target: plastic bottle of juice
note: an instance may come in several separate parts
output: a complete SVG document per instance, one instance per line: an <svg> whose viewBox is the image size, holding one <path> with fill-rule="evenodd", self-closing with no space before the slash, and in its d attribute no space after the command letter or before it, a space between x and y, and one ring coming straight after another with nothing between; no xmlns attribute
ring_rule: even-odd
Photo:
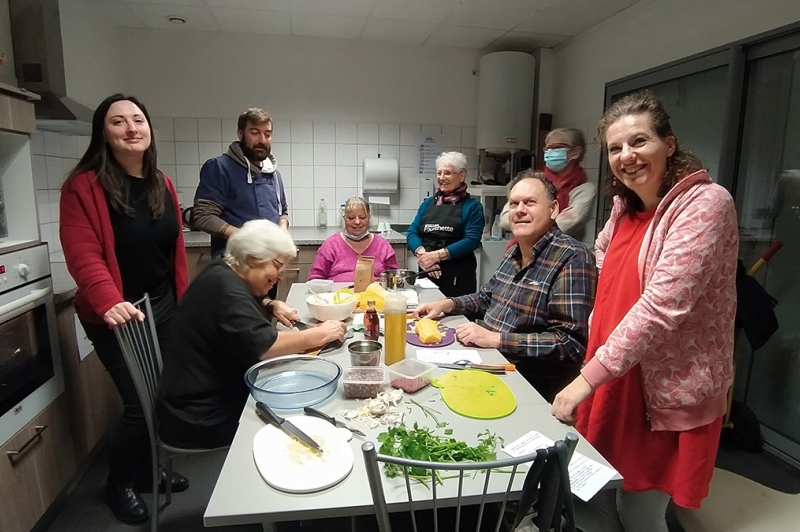
<svg viewBox="0 0 800 532"><path fill-rule="evenodd" d="M379 317L376 308L376 304L374 300L367 300L367 309L364 318L364 338L368 340L379 341L380 326Z"/></svg>
<svg viewBox="0 0 800 532"><path fill-rule="evenodd" d="M405 358L406 342L406 321L407 305L406 298L400 294L394 293L388 293L385 299L385 308L384 312L385 320L385 364L388 366L397 362Z"/></svg>

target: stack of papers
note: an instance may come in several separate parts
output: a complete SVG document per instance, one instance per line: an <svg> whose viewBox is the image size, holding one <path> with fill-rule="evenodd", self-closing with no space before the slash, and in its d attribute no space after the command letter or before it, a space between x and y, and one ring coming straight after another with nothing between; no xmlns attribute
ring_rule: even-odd
<svg viewBox="0 0 800 532"><path fill-rule="evenodd" d="M617 474L615 470L599 463L575 451L568 467L572 493L582 500L587 502ZM515 457L533 453L534 451L552 446L555 442L536 431L530 431L519 439L503 447L503 451L510 456Z"/></svg>

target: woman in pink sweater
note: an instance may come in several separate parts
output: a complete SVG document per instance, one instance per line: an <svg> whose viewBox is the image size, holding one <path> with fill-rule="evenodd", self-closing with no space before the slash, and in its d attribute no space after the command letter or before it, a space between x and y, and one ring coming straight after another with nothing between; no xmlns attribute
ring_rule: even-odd
<svg viewBox="0 0 800 532"><path fill-rule="evenodd" d="M713 472L728 389L733 379L732 362L736 302L735 281L738 247L737 217L731 194L711 180L698 159L679 147L663 105L649 90L616 101L605 113L598 128L613 174L609 192L615 201L611 217L595 243L599 276L585 365L580 375L554 398L553 415L563 422L575 423L577 428L624 477L622 488L599 493L588 505L575 505L580 527L588 531L667 532L665 513L670 497L680 507L696 509L707 494Z"/></svg>
<svg viewBox="0 0 800 532"><path fill-rule="evenodd" d="M347 200L344 213L344 230L328 238L319 249L309 274L309 279L328 279L338 282L353 282L356 264L359 257L367 256L374 258L374 273L376 281L381 272L399 267L394 250L387 240L379 235L370 233L369 229L371 208L364 198L354 197Z"/></svg>

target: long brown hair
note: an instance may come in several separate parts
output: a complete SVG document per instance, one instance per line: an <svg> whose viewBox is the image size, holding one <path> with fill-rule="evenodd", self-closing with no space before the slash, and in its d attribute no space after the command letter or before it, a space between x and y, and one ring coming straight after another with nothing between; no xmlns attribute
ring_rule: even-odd
<svg viewBox="0 0 800 532"><path fill-rule="evenodd" d="M658 192L658 197L663 198L668 192L682 177L703 168L701 161L689 151L679 147L677 139L674 134L670 122L670 118L661 101L649 89L626 96L613 104L605 111L598 125L598 140L607 152L606 134L609 127L625 116L644 114L649 116L654 129L659 138L665 139L671 135L675 140L675 149L672 155L668 157L665 174ZM644 211L644 204L637 194L623 184L621 180L616 178L612 172L607 180L605 192L608 197L620 196L628 212Z"/></svg>
<svg viewBox="0 0 800 532"><path fill-rule="evenodd" d="M130 101L141 110L150 128L151 144L144 153L142 169L145 189L148 203L153 215L153 220L162 217L165 207L165 195L166 185L164 175L157 167L157 152L150 117L145 107L136 97L114 94L99 104L93 115L91 140L87 150L67 178L65 185L76 176L89 171L94 171L100 184L103 188L111 205L118 212L132 217L136 212L129 196L129 184L125 177L126 173L114 156L105 137L105 119L111 106L118 101Z"/></svg>

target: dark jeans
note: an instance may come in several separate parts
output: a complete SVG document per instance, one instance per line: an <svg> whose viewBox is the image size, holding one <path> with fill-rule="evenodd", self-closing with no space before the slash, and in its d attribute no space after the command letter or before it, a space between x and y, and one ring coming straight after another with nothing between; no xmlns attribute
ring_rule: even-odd
<svg viewBox="0 0 800 532"><path fill-rule="evenodd" d="M108 484L118 487L134 487L134 485L148 485L151 480L150 446L147 428L142 407L114 332L106 325L91 324L82 321L83 327L97 354L113 381L120 395L124 408L121 423L110 435L109 448L109 467ZM167 312L168 317L162 316L154 309L157 326L157 333L162 352L167 340L174 303Z"/></svg>

